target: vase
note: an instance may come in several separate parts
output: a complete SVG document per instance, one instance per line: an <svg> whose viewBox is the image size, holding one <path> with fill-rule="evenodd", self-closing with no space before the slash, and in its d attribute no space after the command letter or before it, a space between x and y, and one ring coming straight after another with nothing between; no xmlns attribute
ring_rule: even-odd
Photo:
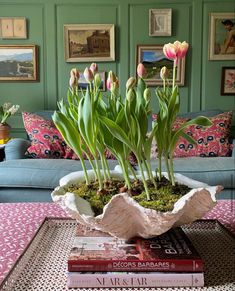
<svg viewBox="0 0 235 291"><path fill-rule="evenodd" d="M69 186L78 184L85 181L83 171L78 171L67 175L60 180L60 185L51 193L52 200L60 205L69 215L80 223L92 229L96 229L110 234L119 238L127 240L137 236L145 238L150 238L161 234L174 227L189 223L201 218L216 205L216 193L218 193L224 188L221 186L210 186L187 177L180 174L175 174L175 179L179 184L183 184L193 189L183 196L175 203L172 211L165 212L161 212L143 207L126 193L116 194L111 199L105 206L102 214L95 217L89 202L78 196L65 190ZM111 176L118 179L123 179L121 168L117 165L111 173ZM90 170L88 172L90 180L95 179L94 171ZM138 179L140 177L137 172ZM166 173L163 175L167 177Z"/></svg>
<svg viewBox="0 0 235 291"><path fill-rule="evenodd" d="M6 123L0 123L0 141L2 140L3 142L7 142L10 138L10 131L11 127Z"/></svg>

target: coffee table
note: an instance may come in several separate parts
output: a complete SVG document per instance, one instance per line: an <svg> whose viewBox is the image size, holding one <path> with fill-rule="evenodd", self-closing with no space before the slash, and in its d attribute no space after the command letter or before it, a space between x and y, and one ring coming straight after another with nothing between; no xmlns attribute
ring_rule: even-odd
<svg viewBox="0 0 235 291"><path fill-rule="evenodd" d="M53 203L0 203L0 283L6 276L17 259L22 253L36 232L38 228L46 217L67 217L64 211L57 205ZM208 213L204 218L207 219L217 219L235 234L235 217L234 213L235 209L235 201L229 200L220 200L213 210Z"/></svg>

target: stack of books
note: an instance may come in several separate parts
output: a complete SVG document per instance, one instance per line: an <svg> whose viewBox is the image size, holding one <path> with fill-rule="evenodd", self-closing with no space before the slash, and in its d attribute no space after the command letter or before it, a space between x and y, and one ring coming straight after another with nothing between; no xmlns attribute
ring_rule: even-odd
<svg viewBox="0 0 235 291"><path fill-rule="evenodd" d="M173 228L164 234L150 239L136 238L129 241L125 241L96 230L86 230L79 224L75 236L68 260L68 266L67 285L69 288L84 287L174 287L196 286L200 287L204 286L203 261L190 240L181 228Z"/></svg>

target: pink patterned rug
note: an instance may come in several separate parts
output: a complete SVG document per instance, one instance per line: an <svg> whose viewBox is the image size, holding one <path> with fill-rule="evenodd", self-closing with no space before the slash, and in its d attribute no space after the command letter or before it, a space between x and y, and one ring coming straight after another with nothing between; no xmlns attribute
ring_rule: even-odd
<svg viewBox="0 0 235 291"><path fill-rule="evenodd" d="M53 203L0 203L0 283L10 270L16 260L22 253L25 248L30 241L45 217L66 217L65 212L60 207ZM235 200L219 200L216 206L203 218L208 219L217 219L232 232L235 234Z"/></svg>

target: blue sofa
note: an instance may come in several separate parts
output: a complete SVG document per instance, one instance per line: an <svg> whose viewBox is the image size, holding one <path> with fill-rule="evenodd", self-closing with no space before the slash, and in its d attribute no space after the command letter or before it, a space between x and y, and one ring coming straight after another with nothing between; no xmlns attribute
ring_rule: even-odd
<svg viewBox="0 0 235 291"><path fill-rule="evenodd" d="M50 193L59 183L60 178L74 171L81 170L81 166L79 161L60 159L32 159L27 157L25 153L30 143L28 140L17 138L8 142L5 148L5 161L0 162L0 202L50 201L51 201ZM199 157L181 158L174 158L174 164L175 172L182 174L210 185L223 185L224 189L217 197L219 199L224 198L231 199L235 199L235 148L234 148L231 157L219 157L203 158ZM194 117L197 115L204 115L210 117L223 112L219 110L212 110L180 115L183 117ZM44 111L36 113L47 118L51 117L51 111ZM108 160L111 170L117 165L117 161L113 160ZM153 169L157 167L157 161L153 159L152 164ZM235 145L235 138L233 142ZM89 162L87 164L89 169Z"/></svg>

